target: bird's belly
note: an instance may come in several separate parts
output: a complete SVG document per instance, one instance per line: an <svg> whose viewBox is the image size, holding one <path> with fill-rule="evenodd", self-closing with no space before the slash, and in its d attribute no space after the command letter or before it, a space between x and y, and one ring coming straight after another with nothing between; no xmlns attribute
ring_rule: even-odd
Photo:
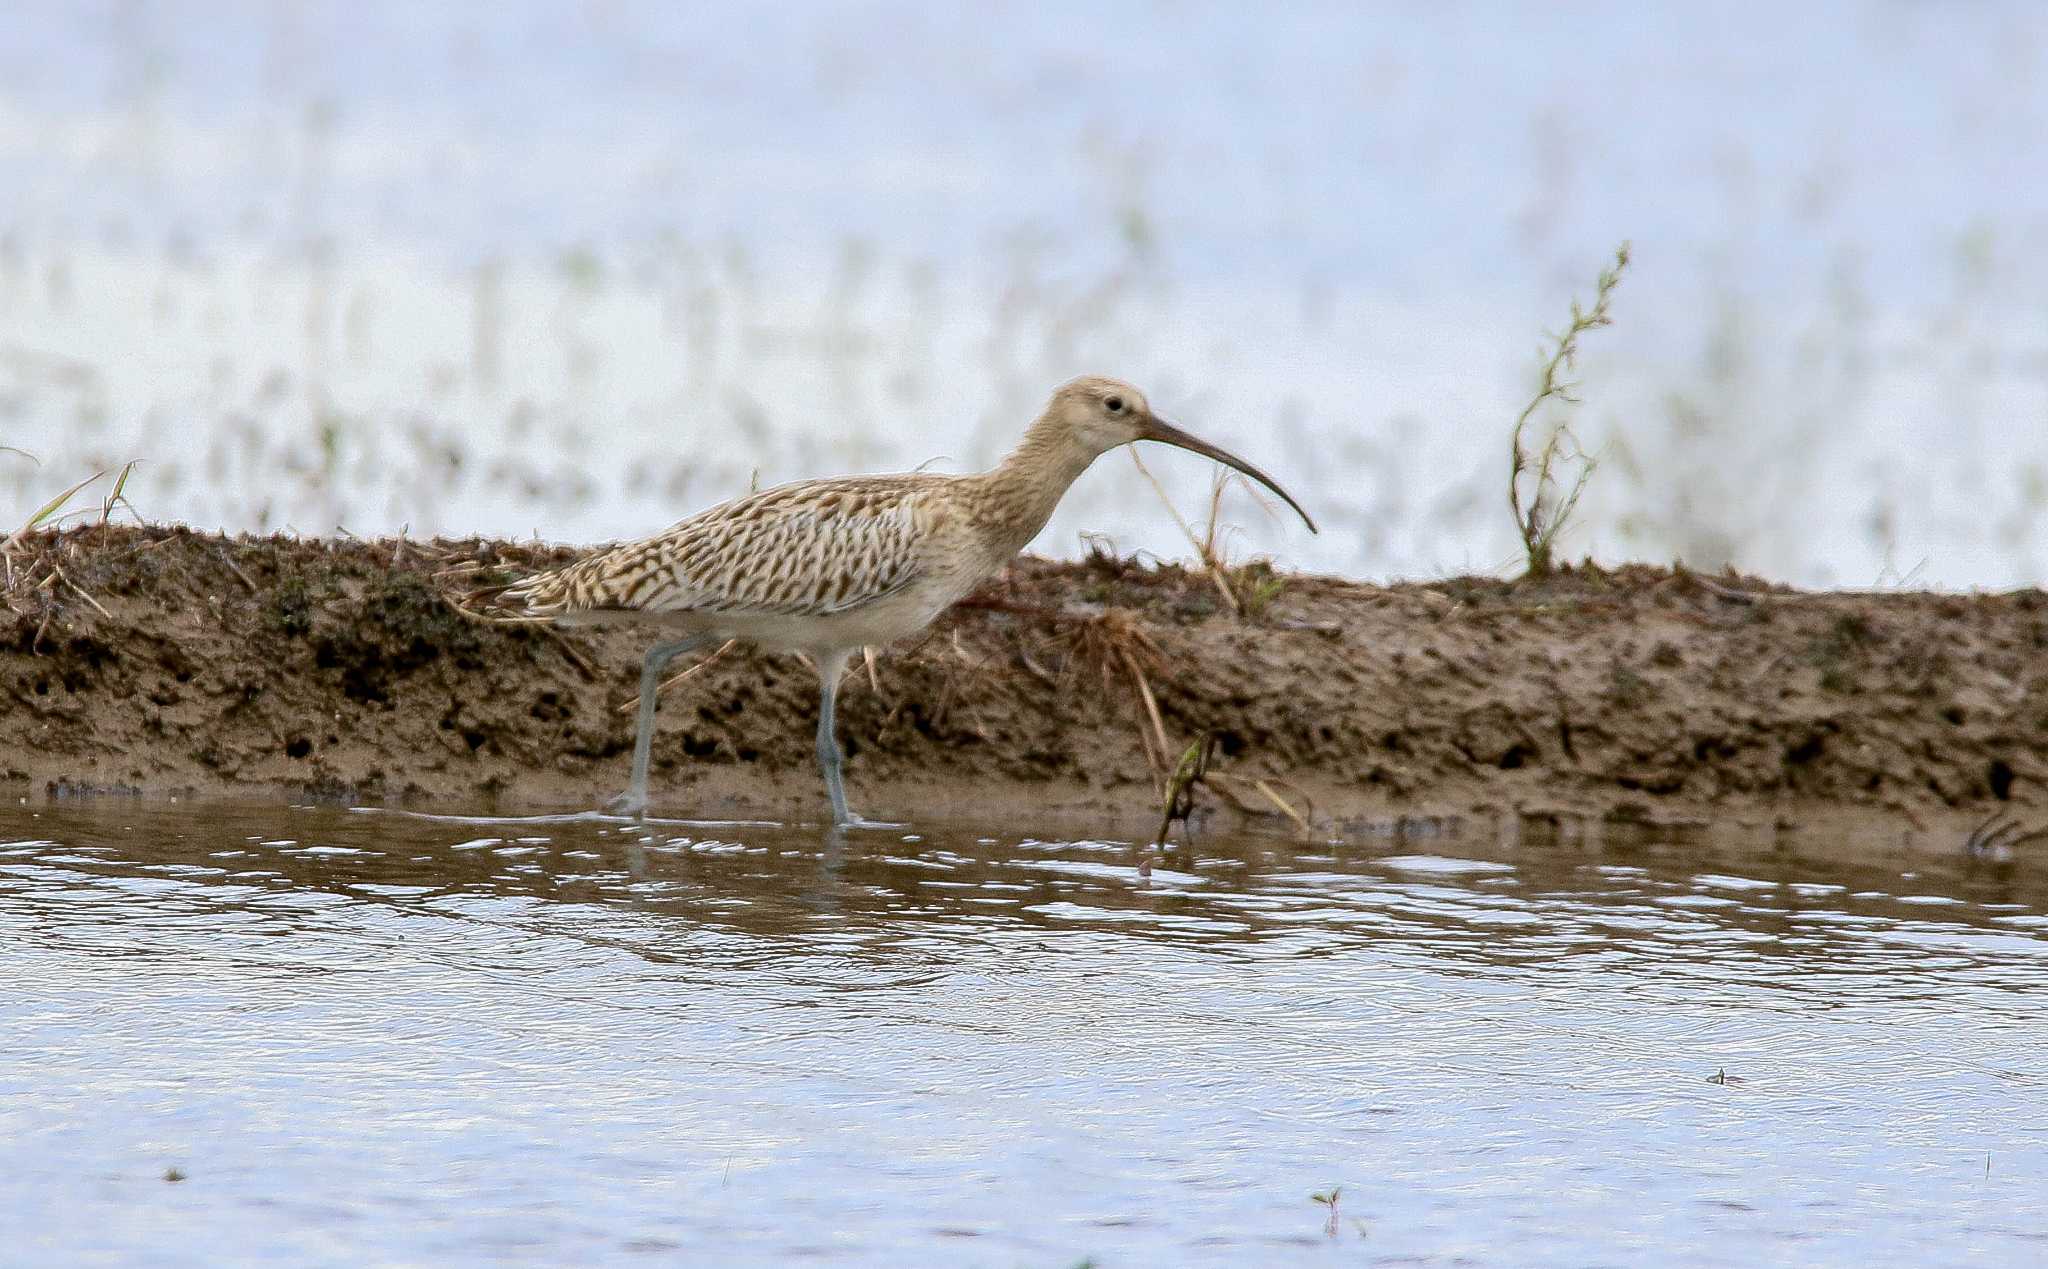
<svg viewBox="0 0 2048 1269"><path fill-rule="evenodd" d="M951 598L931 593L925 587L913 586L860 607L836 613L748 617L734 621L730 633L766 648L789 651L805 651L868 646L882 647L921 631L951 602Z"/></svg>
<svg viewBox="0 0 2048 1269"><path fill-rule="evenodd" d="M643 624L655 625L682 633L701 633L740 640L773 652L811 652L886 645L921 631L956 597L933 588L915 585L868 604L836 613L724 613L703 611L635 612L630 617Z"/></svg>
<svg viewBox="0 0 2048 1269"><path fill-rule="evenodd" d="M556 620L563 626L631 625L664 630L679 635L707 634L718 638L735 638L772 652L813 652L886 645L920 632L961 595L960 588L949 580L927 579L870 603L840 612L756 613L697 610L599 609L564 614Z"/></svg>

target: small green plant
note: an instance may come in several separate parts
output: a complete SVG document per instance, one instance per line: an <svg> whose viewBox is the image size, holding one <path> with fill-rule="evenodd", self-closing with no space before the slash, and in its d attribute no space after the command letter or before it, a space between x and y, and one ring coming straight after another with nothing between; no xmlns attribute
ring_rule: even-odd
<svg viewBox="0 0 2048 1269"><path fill-rule="evenodd" d="M1264 617L1287 584L1287 579L1276 572L1270 560L1263 558L1257 558L1230 569L1230 587L1235 593L1241 606L1242 614L1248 619L1256 621Z"/></svg>
<svg viewBox="0 0 2048 1269"><path fill-rule="evenodd" d="M0 562L4 562L6 590L12 591L14 584L14 558L17 550L28 536L51 522L71 499L87 486L108 474L103 470L81 480L50 499L0 544Z"/></svg>
<svg viewBox="0 0 2048 1269"><path fill-rule="evenodd" d="M1169 779L1164 799L1162 819L1154 838L1155 844L1164 848L1172 824L1177 821L1187 822L1194 809L1194 789L1205 779L1215 743L1214 735L1206 732L1184 751Z"/></svg>
<svg viewBox="0 0 2048 1269"><path fill-rule="evenodd" d="M1229 563L1220 511L1224 491L1233 480L1250 489L1235 473L1218 472L1212 481L1207 515L1200 533L1180 513L1133 447L1130 451L1134 465L1152 487L1189 542L1225 604L1233 614L1252 620L1260 619L1285 587L1287 580L1276 573L1269 559L1260 558L1234 565Z"/></svg>
<svg viewBox="0 0 2048 1269"><path fill-rule="evenodd" d="M116 507L125 506L138 523L145 523L133 503L125 497L125 487L130 476L140 460L131 460L121 468L110 494L102 501L99 524L103 527L109 522Z"/></svg>
<svg viewBox="0 0 2048 1269"><path fill-rule="evenodd" d="M1341 1186L1332 1186L1327 1192L1315 1193L1310 1196L1312 1201L1327 1208L1325 1231L1327 1237L1333 1238L1337 1237L1339 1226L1339 1203L1341 1195Z"/></svg>
<svg viewBox="0 0 2048 1269"><path fill-rule="evenodd" d="M1599 274L1593 306L1584 309L1574 298L1568 326L1539 351L1542 366L1536 392L1514 422L1511 432L1511 467L1508 498L1527 561L1527 576L1541 578L1553 572L1555 540L1569 520L1597 463L1582 449L1566 418L1559 417L1540 447L1532 455L1527 438L1533 419L1546 404L1578 405L1577 384L1567 377L1575 369L1580 337L1588 331L1612 324L1609 312L1610 298L1630 260L1630 245L1624 241L1617 250L1614 263ZM1575 465L1577 470L1565 478L1566 469Z"/></svg>

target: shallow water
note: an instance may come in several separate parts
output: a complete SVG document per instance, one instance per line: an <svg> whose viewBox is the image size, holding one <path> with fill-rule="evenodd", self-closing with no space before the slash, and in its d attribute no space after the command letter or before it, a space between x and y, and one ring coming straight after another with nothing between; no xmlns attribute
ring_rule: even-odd
<svg viewBox="0 0 2048 1269"><path fill-rule="evenodd" d="M921 828L847 838L769 826L458 820L332 809L117 806L9 811L0 848L0 935L10 988L0 1002L0 1236L29 1263L662 1262L687 1259L1031 1265L1268 1262L1549 1264L2038 1263L2048 1256L2048 1048L2048 889L2028 872L1797 863L1696 840L1512 846L1448 836L1334 847L1212 836L1140 876L1128 845ZM1334 1235L1312 1195L1340 1185Z"/></svg>

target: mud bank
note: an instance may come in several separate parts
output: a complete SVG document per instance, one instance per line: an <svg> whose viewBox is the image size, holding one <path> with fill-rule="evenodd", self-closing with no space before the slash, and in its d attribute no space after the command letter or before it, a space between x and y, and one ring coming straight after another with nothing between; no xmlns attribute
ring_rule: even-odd
<svg viewBox="0 0 2048 1269"><path fill-rule="evenodd" d="M951 814L1015 826L1080 816L1136 833L1159 816L1159 773L1203 733L1215 738L1210 778L1195 790L1196 823L1242 817L1338 837L1450 815L1519 823L1709 823L1769 830L1817 822L1951 850L1990 813L2048 821L2048 595L1800 594L1749 579L1646 567L1576 570L1540 584L1469 578L1385 587L1311 576L1237 577L1247 612L1233 612L1206 573L1100 558L1071 564L1026 559L915 642L881 651L872 674L857 666L842 696L840 724L855 805L871 815ZM18 799L115 794L259 794L505 811L591 806L624 783L641 641L629 632L565 632L488 622L457 608L472 587L571 558L570 551L504 543L227 538L170 528L88 528L30 538L16 550L0 632L0 774ZM811 817L823 806L811 752L816 680L799 660L732 649L665 695L653 760L656 809L685 815Z"/></svg>

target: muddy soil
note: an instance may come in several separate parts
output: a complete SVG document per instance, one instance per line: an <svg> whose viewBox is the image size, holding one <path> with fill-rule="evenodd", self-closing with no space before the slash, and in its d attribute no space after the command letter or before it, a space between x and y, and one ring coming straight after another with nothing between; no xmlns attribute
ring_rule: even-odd
<svg viewBox="0 0 2048 1269"><path fill-rule="evenodd" d="M1253 818L1285 832L1343 836L1472 816L1494 824L1705 823L1767 831L1818 823L1908 846L1954 850L1987 815L2048 821L2048 594L1798 593L1746 578L1649 567L1575 569L1541 583L1466 578L1386 587L1250 570L1233 579L1239 613L1207 573L1100 558L1068 564L1027 558L920 637L851 672L839 713L854 806L874 817L946 813L1028 828L1057 817L1143 834L1159 821L1162 777L1201 736L1213 737L1213 759L1192 793L1196 826ZM260 794L498 812L593 806L625 783L642 638L631 631L569 632L479 619L472 588L572 558L570 550L487 541L315 541L97 527L29 538L15 550L0 631L0 774L23 800L118 794ZM816 817L824 804L812 757L816 678L798 658L731 650L665 694L653 762L656 810L691 816Z"/></svg>

